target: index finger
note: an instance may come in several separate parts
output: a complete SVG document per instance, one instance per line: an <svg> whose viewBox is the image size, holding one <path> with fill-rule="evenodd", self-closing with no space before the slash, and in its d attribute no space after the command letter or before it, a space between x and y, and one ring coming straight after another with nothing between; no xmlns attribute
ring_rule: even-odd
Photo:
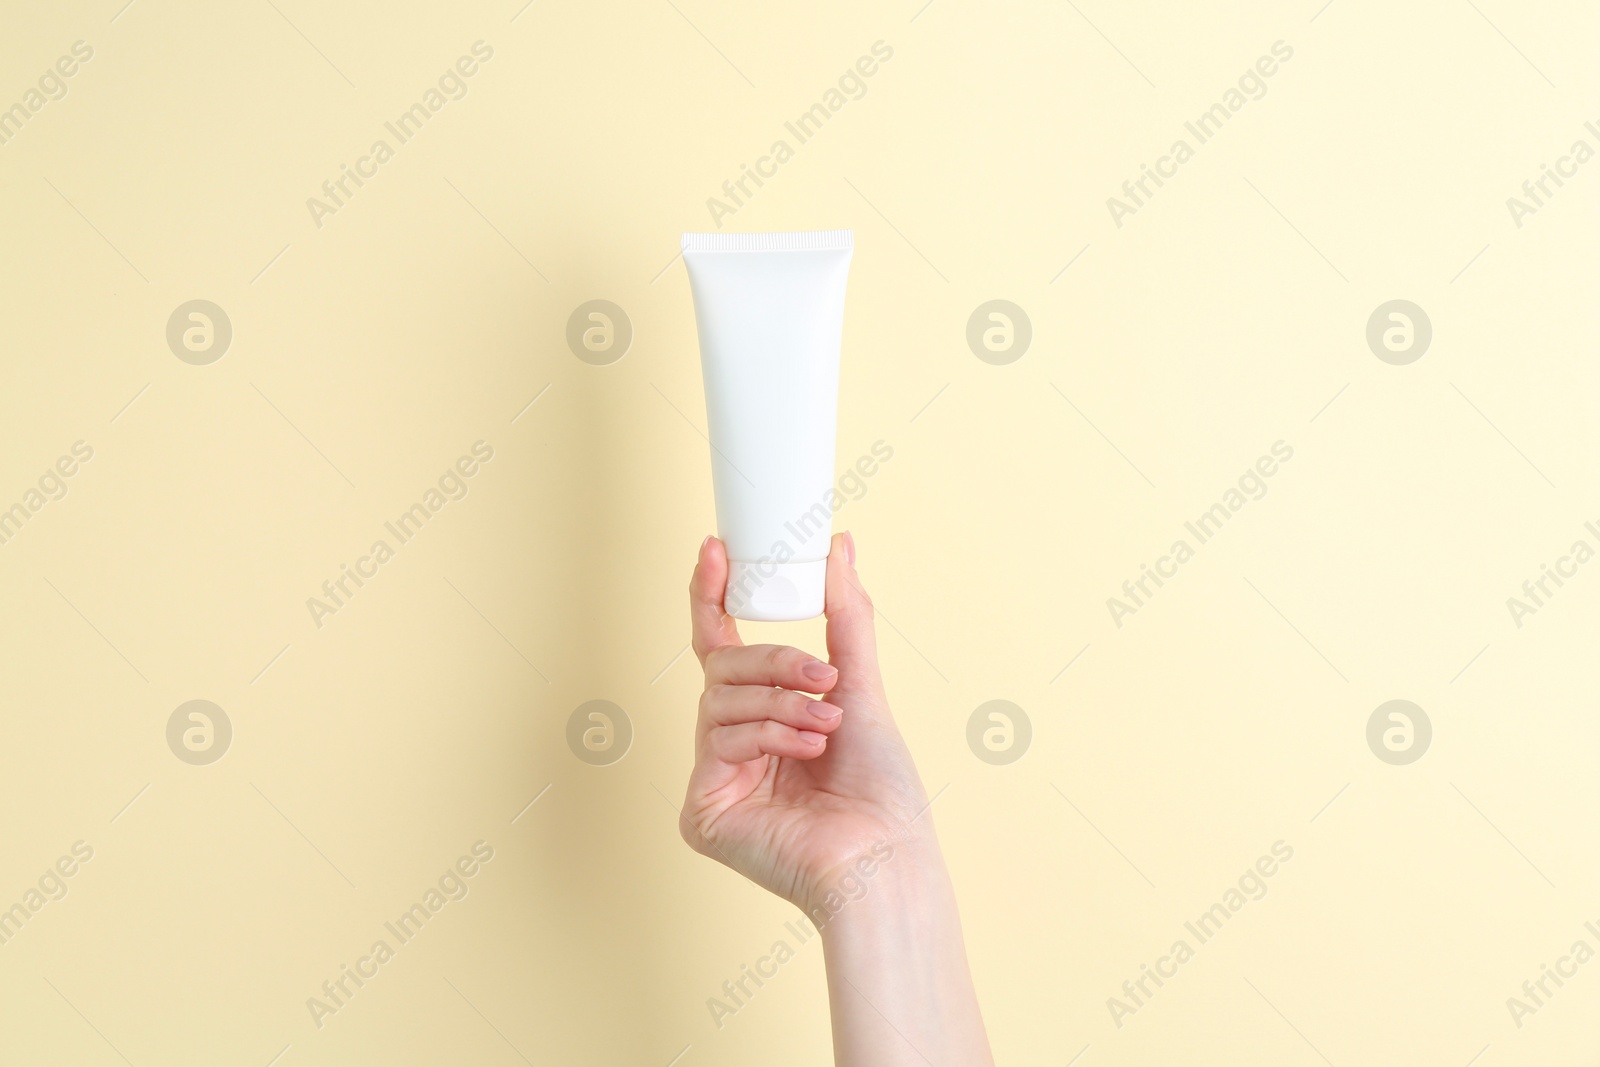
<svg viewBox="0 0 1600 1067"><path fill-rule="evenodd" d="M701 545L697 564L690 583L690 607L692 627L692 646L702 665L710 652L721 647L742 645L735 620L724 611L724 599L729 569L725 546L717 537L711 535Z"/></svg>

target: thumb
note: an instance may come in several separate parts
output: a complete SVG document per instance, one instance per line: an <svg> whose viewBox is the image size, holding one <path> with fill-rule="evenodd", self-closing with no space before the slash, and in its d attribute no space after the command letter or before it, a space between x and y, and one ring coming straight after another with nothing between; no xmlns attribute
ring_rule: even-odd
<svg viewBox="0 0 1600 1067"><path fill-rule="evenodd" d="M855 545L849 532L832 537L827 565L825 598L826 638L830 661L840 672L840 685L863 685L881 694L882 684L876 647L873 605L855 569Z"/></svg>

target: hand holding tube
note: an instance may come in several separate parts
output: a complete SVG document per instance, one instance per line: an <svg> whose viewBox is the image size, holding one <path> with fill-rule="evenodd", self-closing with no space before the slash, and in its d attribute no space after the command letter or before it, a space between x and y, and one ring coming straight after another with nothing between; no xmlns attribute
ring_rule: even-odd
<svg viewBox="0 0 1600 1067"><path fill-rule="evenodd" d="M989 1050L968 969L955 901L935 837L926 793L889 710L877 661L872 606L855 570L853 541L847 533L833 537L827 562L826 599L828 663L788 646L742 644L735 621L723 611L728 564L725 548L713 537L703 543L690 588L693 646L706 674L696 730L696 758L680 820L680 832L692 847L801 907L821 929L829 976L836 1058L839 1064L991 1063Z"/></svg>

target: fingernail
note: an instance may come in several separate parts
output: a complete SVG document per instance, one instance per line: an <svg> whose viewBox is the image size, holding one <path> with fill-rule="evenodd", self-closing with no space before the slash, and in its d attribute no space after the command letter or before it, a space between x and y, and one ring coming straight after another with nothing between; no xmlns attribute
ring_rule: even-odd
<svg viewBox="0 0 1600 1067"><path fill-rule="evenodd" d="M701 544L700 549L702 552L712 539L712 535L707 535Z"/></svg>
<svg viewBox="0 0 1600 1067"><path fill-rule="evenodd" d="M836 668L819 660L811 660L802 669L802 674L809 679L818 682L829 680L838 673Z"/></svg>
<svg viewBox="0 0 1600 1067"><path fill-rule="evenodd" d="M816 716L822 719L829 720L835 719L842 715L843 709L826 701L814 701L811 709Z"/></svg>
<svg viewBox="0 0 1600 1067"><path fill-rule="evenodd" d="M847 559L851 566L854 566L856 562L856 552L855 545L852 534L848 531L843 532L843 541L846 553Z"/></svg>
<svg viewBox="0 0 1600 1067"><path fill-rule="evenodd" d="M820 745L825 739L825 735L817 732L804 730L797 731L801 739L806 743L812 745Z"/></svg>

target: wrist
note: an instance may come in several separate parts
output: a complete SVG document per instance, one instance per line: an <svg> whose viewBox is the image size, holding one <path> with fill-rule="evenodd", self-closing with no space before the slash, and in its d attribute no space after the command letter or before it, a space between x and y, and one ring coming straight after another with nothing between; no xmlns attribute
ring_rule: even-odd
<svg viewBox="0 0 1600 1067"><path fill-rule="evenodd" d="M896 915L902 920L931 919L951 903L951 890L945 864L936 840L930 835L908 839L878 841L851 860L831 870L800 905L808 920L829 940L856 925L879 923L885 915Z"/></svg>
<svg viewBox="0 0 1600 1067"><path fill-rule="evenodd" d="M870 865L841 867L833 881L835 897L822 893L810 921L819 925L829 981L830 1004L835 1026L835 1061L842 1067L923 1067L935 1061L989 1067L993 1064L970 976L954 891L931 830L925 837L893 844Z"/></svg>

